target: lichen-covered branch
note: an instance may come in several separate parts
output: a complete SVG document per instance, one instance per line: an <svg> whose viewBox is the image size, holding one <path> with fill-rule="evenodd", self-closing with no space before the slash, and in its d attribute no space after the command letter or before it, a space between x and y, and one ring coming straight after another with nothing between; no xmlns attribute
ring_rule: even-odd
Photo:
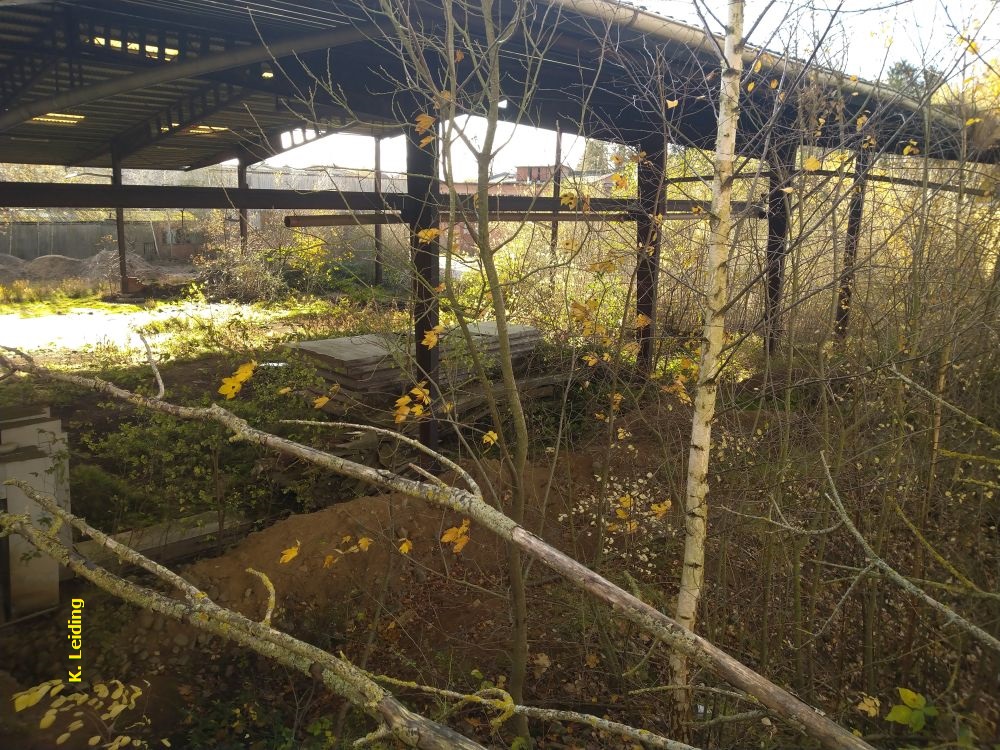
<svg viewBox="0 0 1000 750"><path fill-rule="evenodd" d="M0 535L17 533L42 552L90 582L128 602L222 637L322 682L326 687L389 728L393 736L408 746L425 750L484 750L481 745L448 728L411 711L371 679L369 675L349 662L273 628L267 621L259 623L216 604L194 586L130 548L121 545L58 506L54 500L20 481L10 481L47 512L90 534L125 561L142 567L179 590L184 599L176 599L118 576L63 545L51 529L42 530L23 516L0 513Z"/></svg>
<svg viewBox="0 0 1000 750"><path fill-rule="evenodd" d="M467 515L475 522L549 567L567 581L611 606L620 615L737 688L751 695L773 714L812 737L831 750L872 750L871 746L783 689L698 635L684 628L674 620L553 547L468 491L405 478L386 470L375 469L257 429L230 412L216 405L206 408L180 406L136 394L99 379L53 371L30 363L20 364L0 356L0 364L10 369L96 391L135 405L190 420L218 423L227 428L236 438L292 456L322 468ZM255 628L263 628L259 623L250 623Z"/></svg>
<svg viewBox="0 0 1000 750"><path fill-rule="evenodd" d="M565 710L541 708L514 704L508 692L496 688L492 688L469 694L423 685L385 675L378 675L373 678L379 682L430 694L456 701L461 704L474 704L500 712L501 718L508 714L525 716L536 720L568 722L583 724L604 732L644 743L647 746L664 750L698 750L692 746L644 730L589 714Z"/></svg>
<svg viewBox="0 0 1000 750"><path fill-rule="evenodd" d="M947 623L955 625L977 640L995 651L1000 652L1000 640L960 615L946 605L931 597L884 561L875 551L850 519L841 499L825 456L821 451L821 456L828 483L831 489L827 496L837 511L847 529L862 548L871 566L878 568L886 578L908 593L919 599L944 616Z"/></svg>

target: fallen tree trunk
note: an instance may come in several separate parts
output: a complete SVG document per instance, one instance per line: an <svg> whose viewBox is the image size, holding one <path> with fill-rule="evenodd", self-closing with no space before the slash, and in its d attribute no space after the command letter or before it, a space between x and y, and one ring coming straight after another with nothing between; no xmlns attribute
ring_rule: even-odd
<svg viewBox="0 0 1000 750"><path fill-rule="evenodd" d="M869 744L703 638L683 627L677 622L546 543L485 502L477 488L470 491L433 482L412 480L383 469L374 469L255 428L232 413L214 404L208 408L180 406L125 390L103 380L48 370L29 361L22 363L0 356L0 364L12 372L21 372L99 392L119 400L184 419L215 422L224 426L238 439L307 461L322 468L464 514L549 567L571 583L605 602L648 634L661 639L669 646L748 694L775 715L832 750L873 750ZM416 747L440 747L436 745L410 745Z"/></svg>

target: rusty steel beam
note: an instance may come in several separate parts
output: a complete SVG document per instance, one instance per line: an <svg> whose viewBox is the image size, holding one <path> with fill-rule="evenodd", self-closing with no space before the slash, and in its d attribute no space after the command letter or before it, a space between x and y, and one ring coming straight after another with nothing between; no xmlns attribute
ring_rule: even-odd
<svg viewBox="0 0 1000 750"><path fill-rule="evenodd" d="M148 208L225 209L237 208L260 209L378 211L388 206L398 210L402 205L402 195L388 194L383 197L384 202L378 201L373 193L352 191L324 190L308 192L278 189L236 189L201 187L80 184L60 184L13 182L0 182L0 206L22 208Z"/></svg>

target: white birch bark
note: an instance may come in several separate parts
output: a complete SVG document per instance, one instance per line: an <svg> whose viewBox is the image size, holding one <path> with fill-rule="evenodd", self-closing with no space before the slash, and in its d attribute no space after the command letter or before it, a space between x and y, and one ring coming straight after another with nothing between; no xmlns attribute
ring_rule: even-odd
<svg viewBox="0 0 1000 750"><path fill-rule="evenodd" d="M732 179L742 68L744 0L729 0L724 54L714 170L710 237L706 268L705 304L699 376L694 404L686 489L684 557L676 609L676 619L685 629L694 630L704 581L704 566L708 508L707 504L712 422L715 412L720 354L725 342L725 306L728 300L728 268L730 253ZM687 658L676 651L672 661L675 685L687 685L689 676ZM679 700L689 702L687 691L678 691Z"/></svg>

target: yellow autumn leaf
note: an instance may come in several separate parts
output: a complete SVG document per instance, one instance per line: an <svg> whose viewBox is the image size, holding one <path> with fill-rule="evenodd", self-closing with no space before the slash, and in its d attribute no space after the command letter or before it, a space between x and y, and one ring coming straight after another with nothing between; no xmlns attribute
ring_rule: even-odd
<svg viewBox="0 0 1000 750"><path fill-rule="evenodd" d="M434 292L439 294L445 291L446 289L446 284L447 283L443 282L439 284L433 289Z"/></svg>
<svg viewBox="0 0 1000 750"><path fill-rule="evenodd" d="M482 436L482 441L484 445L491 446L496 443L498 438L498 434L493 430L489 430Z"/></svg>
<svg viewBox="0 0 1000 750"><path fill-rule="evenodd" d="M610 273L614 271L616 267L614 261L599 261L587 265L587 270L594 273Z"/></svg>
<svg viewBox="0 0 1000 750"><path fill-rule="evenodd" d="M786 187L781 188L781 192L788 194L791 194L795 192L794 188L790 186L786 186Z"/></svg>
<svg viewBox="0 0 1000 750"><path fill-rule="evenodd" d="M906 145L902 151L903 155L917 155L921 152L918 146L912 141Z"/></svg>
<svg viewBox="0 0 1000 750"><path fill-rule="evenodd" d="M454 544L452 550L454 554L459 554L469 542L471 538L467 535L459 538Z"/></svg>
<svg viewBox="0 0 1000 750"><path fill-rule="evenodd" d="M872 718L878 715L880 707L880 702L878 698L862 693L860 702L856 705L856 709L860 712Z"/></svg>
<svg viewBox="0 0 1000 750"><path fill-rule="evenodd" d="M287 564L299 554L300 547L300 543L297 539L295 545L282 551L279 561L280 564Z"/></svg>
<svg viewBox="0 0 1000 750"><path fill-rule="evenodd" d="M280 395L285 395L291 392L292 388L288 386L278 389L277 394Z"/></svg>
<svg viewBox="0 0 1000 750"><path fill-rule="evenodd" d="M560 196L560 204L574 210L578 202L578 197L576 191L564 191Z"/></svg>
<svg viewBox="0 0 1000 750"><path fill-rule="evenodd" d="M759 73L762 69L763 65L763 61L758 59L754 64L752 69L754 73Z"/></svg>
<svg viewBox="0 0 1000 750"><path fill-rule="evenodd" d="M769 86L772 90L777 88L780 82L776 79L772 79L769 84Z"/></svg>
<svg viewBox="0 0 1000 750"><path fill-rule="evenodd" d="M222 379L222 384L217 392L222 395L228 400L234 399L242 388L242 382L233 377L228 377Z"/></svg>
<svg viewBox="0 0 1000 750"><path fill-rule="evenodd" d="M244 363L239 366L234 373L233 378L242 383L249 379L253 374L257 366L256 361L249 361L251 362Z"/></svg>
<svg viewBox="0 0 1000 750"><path fill-rule="evenodd" d="M430 393L429 388L426 387L428 381L421 381L420 383L410 390L410 393L418 400L425 404L430 404Z"/></svg>
<svg viewBox="0 0 1000 750"><path fill-rule="evenodd" d="M465 59L465 55L464 51L460 50L456 50L454 54L454 59L456 63L461 63Z"/></svg>
<svg viewBox="0 0 1000 750"><path fill-rule="evenodd" d="M861 115L857 116L856 123L856 127L858 131L861 131L865 124L869 119L867 115Z"/></svg>
<svg viewBox="0 0 1000 750"><path fill-rule="evenodd" d="M971 126L976 124L982 122L982 118L978 117L971 117L965 121L965 126Z"/></svg>
<svg viewBox="0 0 1000 750"><path fill-rule="evenodd" d="M822 162L814 156L810 156L804 160L802 165L802 169L807 172L813 172L819 170L822 166Z"/></svg>
<svg viewBox="0 0 1000 750"><path fill-rule="evenodd" d="M440 230L437 228L427 228L417 232L417 236L419 244L428 244L436 240L440 234Z"/></svg>
<svg viewBox="0 0 1000 750"><path fill-rule="evenodd" d="M415 131L418 135L424 133L433 128L436 121L436 117L425 113L421 113L415 117Z"/></svg>
<svg viewBox="0 0 1000 750"><path fill-rule="evenodd" d="M467 534L470 526L470 520L465 518L460 526L452 527L446 530L441 537L441 541L445 543L453 543L463 536Z"/></svg>
<svg viewBox="0 0 1000 750"><path fill-rule="evenodd" d="M648 316L643 313L639 313L636 317L634 323L634 327L637 329L643 329L647 327L652 323L652 319Z"/></svg>
<svg viewBox="0 0 1000 750"><path fill-rule="evenodd" d="M424 335L421 344L427 348L432 349L438 344L440 335L444 332L444 327L440 324L424 332Z"/></svg>
<svg viewBox="0 0 1000 750"><path fill-rule="evenodd" d="M645 160L648 152L641 150L629 157L632 163L639 164Z"/></svg>
<svg viewBox="0 0 1000 750"><path fill-rule="evenodd" d="M338 558L334 554L329 554L324 557L323 568L326 569L332 567L333 564L335 564Z"/></svg>
<svg viewBox="0 0 1000 750"><path fill-rule="evenodd" d="M582 303L576 300L571 300L570 305L570 315L574 320L581 321L588 319L591 314L591 309L588 304Z"/></svg>
<svg viewBox="0 0 1000 750"><path fill-rule="evenodd" d="M394 423L399 424L405 421L410 412L410 408L406 406L399 406L394 412Z"/></svg>
<svg viewBox="0 0 1000 750"><path fill-rule="evenodd" d="M404 394L404 395L397 399L395 403L396 407L401 407L408 406L412 400L409 395Z"/></svg>
<svg viewBox="0 0 1000 750"><path fill-rule="evenodd" d="M400 543L398 547L399 552L405 555L409 554L412 549L412 542L408 539L405 538L400 540L399 539Z"/></svg>
<svg viewBox="0 0 1000 750"><path fill-rule="evenodd" d="M590 668L594 668L598 665L599 661L598 657L594 654L588 654L585 658L585 664Z"/></svg>
<svg viewBox="0 0 1000 750"><path fill-rule="evenodd" d="M330 397L325 395L316 398L313 402L313 408L320 409L324 406L330 401Z"/></svg>
<svg viewBox="0 0 1000 750"><path fill-rule="evenodd" d="M668 512L672 506L672 502L669 499L659 503L654 503L650 505L650 509L657 518L663 518Z"/></svg>
<svg viewBox="0 0 1000 750"><path fill-rule="evenodd" d="M612 181L613 187L620 190L625 188L628 186L628 182L627 178L623 175L618 173L613 174L611 179Z"/></svg>
<svg viewBox="0 0 1000 750"><path fill-rule="evenodd" d="M49 692L49 688L59 680L52 680L20 693L14 693L14 711L22 711L35 705Z"/></svg>
<svg viewBox="0 0 1000 750"><path fill-rule="evenodd" d="M669 99L665 101L666 107L668 110L677 107L680 101L676 99L671 100Z"/></svg>
<svg viewBox="0 0 1000 750"><path fill-rule="evenodd" d="M752 81L747 84L746 89L748 93L753 91L756 85L756 83Z"/></svg>
<svg viewBox="0 0 1000 750"><path fill-rule="evenodd" d="M637 521L633 520L626 522L623 526L624 530L628 533L633 533L637 530L639 525Z"/></svg>
<svg viewBox="0 0 1000 750"><path fill-rule="evenodd" d="M363 536L358 539L358 546L363 552L367 552L370 546L374 541L370 538Z"/></svg>
<svg viewBox="0 0 1000 750"><path fill-rule="evenodd" d="M435 140L435 135L428 135L423 137L418 144L420 148L424 148Z"/></svg>
<svg viewBox="0 0 1000 750"><path fill-rule="evenodd" d="M972 39L959 34L957 41L959 45L964 47L969 52L973 54L978 54L979 50L977 43Z"/></svg>
<svg viewBox="0 0 1000 750"><path fill-rule="evenodd" d="M593 367L600 361L597 355L593 353L587 353L582 356L582 359L588 366Z"/></svg>
<svg viewBox="0 0 1000 750"><path fill-rule="evenodd" d="M39 723L39 729L46 729L50 727L54 724L57 717L57 711L52 709L51 709L45 713Z"/></svg>

